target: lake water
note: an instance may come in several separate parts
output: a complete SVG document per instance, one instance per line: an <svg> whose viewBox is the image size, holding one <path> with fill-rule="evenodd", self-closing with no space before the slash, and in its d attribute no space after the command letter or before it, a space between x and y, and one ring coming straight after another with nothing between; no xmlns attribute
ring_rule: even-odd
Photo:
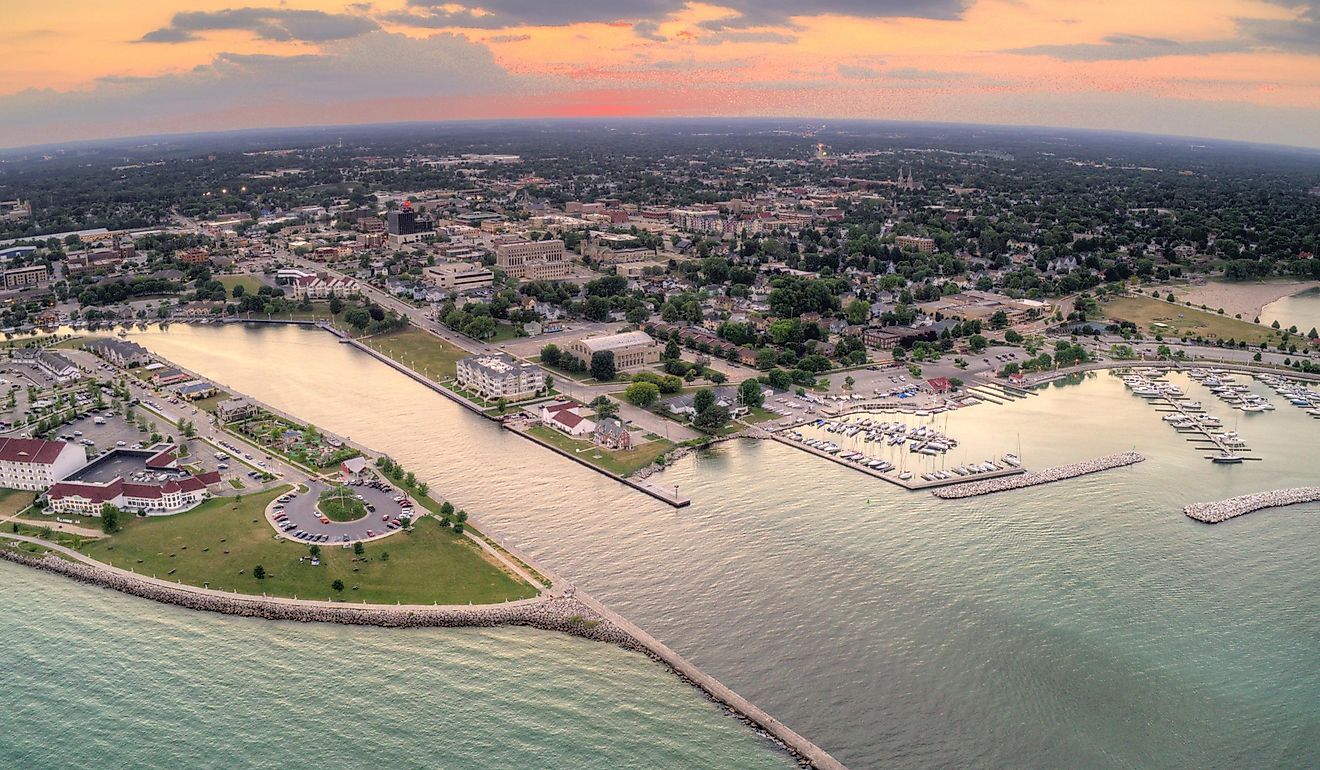
<svg viewBox="0 0 1320 770"><path fill-rule="evenodd" d="M1135 448L1151 459L1137 466L1027 490L953 502L905 491L790 447L770 442L731 442L694 456L656 478L693 498L692 507L674 510L497 428L324 333L302 328L178 327L133 336L165 357L395 457L462 507L853 767L970 766L1202 767L1317 766L1320 754L1320 505L1261 512L1211 528L1180 514L1184 503L1319 481L1320 422L1276 398L1278 411L1237 418L1194 383L1179 380L1248 442L1264 461L1214 467L1116 379L1101 373L1006 406L979 406L935 421L962 443L948 465L1018 450L1029 467L1039 468ZM529 731L540 725L536 710L519 718Z"/></svg>
<svg viewBox="0 0 1320 770"><path fill-rule="evenodd" d="M1312 328L1320 329L1320 289L1312 289L1280 299L1264 307L1261 314L1262 323L1269 324L1277 320L1284 329L1294 326L1304 335Z"/></svg>
<svg viewBox="0 0 1320 770"><path fill-rule="evenodd" d="M610 646L528 629L390 630L269 622L188 611L90 587L0 561L0 639L10 663L0 695L4 724L0 768L161 768L379 767L474 768L552 767L615 768L753 767L786 770L795 765L738 721L723 714L697 692L642 656Z"/></svg>

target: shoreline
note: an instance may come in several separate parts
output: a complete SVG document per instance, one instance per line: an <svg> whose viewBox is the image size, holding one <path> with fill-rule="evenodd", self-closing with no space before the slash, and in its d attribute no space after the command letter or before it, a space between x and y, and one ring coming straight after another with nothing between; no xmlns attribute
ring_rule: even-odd
<svg viewBox="0 0 1320 770"><path fill-rule="evenodd" d="M1320 281L1249 281L1231 283L1221 280L1209 280L1202 284L1187 284L1167 289L1173 291L1179 303L1188 302L1198 308L1204 304L1212 313L1222 307L1226 316L1233 317L1240 314L1243 320L1250 321L1260 317L1265 307L1281 299L1299 294L1320 287Z"/></svg>
<svg viewBox="0 0 1320 770"><path fill-rule="evenodd" d="M696 667L651 636L589 596L547 596L495 605L373 605L286 599L217 591L176 584L127 572L77 554L78 562L55 554L70 550L32 537L4 534L6 541L32 543L51 550L42 556L0 546L0 560L93 586L184 609L266 620L395 628L483 628L521 626L614 645L641 654L659 664L793 758L800 766L829 770L845 770L845 766L829 754Z"/></svg>

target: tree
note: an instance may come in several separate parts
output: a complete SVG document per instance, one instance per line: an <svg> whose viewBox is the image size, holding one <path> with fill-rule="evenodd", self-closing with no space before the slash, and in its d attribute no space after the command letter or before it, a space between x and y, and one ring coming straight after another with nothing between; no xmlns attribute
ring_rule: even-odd
<svg viewBox="0 0 1320 770"><path fill-rule="evenodd" d="M643 408L647 408L654 404L660 397L660 390L658 385L650 382L634 382L625 389L624 396L631 404Z"/></svg>
<svg viewBox="0 0 1320 770"><path fill-rule="evenodd" d="M1005 342L1012 344L1017 344L1022 342L1024 338L1020 333L1012 329L1010 329L1005 332L1004 337Z"/></svg>
<svg viewBox="0 0 1320 770"><path fill-rule="evenodd" d="M969 340L969 347L974 352L981 352L988 346L988 340L983 335L975 334Z"/></svg>
<svg viewBox="0 0 1320 770"><path fill-rule="evenodd" d="M597 381L609 381L614 379L617 374L614 351L610 350L594 351L590 364L590 373Z"/></svg>
<svg viewBox="0 0 1320 770"><path fill-rule="evenodd" d="M332 295L329 301L329 309L332 315L337 315L344 310L344 302L336 295Z"/></svg>
<svg viewBox="0 0 1320 770"><path fill-rule="evenodd" d="M104 503L101 508L100 513L102 529L104 533L109 534L119 531L122 525L120 517L121 513L120 509L109 503Z"/></svg>
<svg viewBox="0 0 1320 770"><path fill-rule="evenodd" d="M602 395L593 400L590 405L594 408L596 420L601 420L610 417L617 416L619 409L619 405L608 398Z"/></svg>
<svg viewBox="0 0 1320 770"><path fill-rule="evenodd" d="M554 344L547 344L540 350L540 359L542 363L548 366L556 367L560 365L562 356L562 351Z"/></svg>
<svg viewBox="0 0 1320 770"><path fill-rule="evenodd" d="M321 549L319 545L311 545L309 551L312 558L319 558L321 554Z"/></svg>
<svg viewBox="0 0 1320 770"><path fill-rule="evenodd" d="M849 375L845 377L844 384L844 389L848 390L852 390L856 382L855 378L853 376Z"/></svg>
<svg viewBox="0 0 1320 770"><path fill-rule="evenodd" d="M341 592L345 589L345 585L341 579L335 579L331 584L332 589L337 592Z"/></svg>
<svg viewBox="0 0 1320 770"><path fill-rule="evenodd" d="M862 300L858 299L849 303L845 311L846 317L849 323L855 325L866 323L870 316L870 308L869 304Z"/></svg>
<svg viewBox="0 0 1320 770"><path fill-rule="evenodd" d="M755 379L748 379L740 384L738 397L740 402L749 408L758 408L762 406L764 402L764 394L760 382Z"/></svg>
<svg viewBox="0 0 1320 770"><path fill-rule="evenodd" d="M455 510L453 504L446 500L441 506L440 511L442 516L447 517L452 516Z"/></svg>
<svg viewBox="0 0 1320 770"><path fill-rule="evenodd" d="M364 544L360 541L354 543L353 549L354 555L360 557L364 555L365 551Z"/></svg>
<svg viewBox="0 0 1320 770"><path fill-rule="evenodd" d="M266 572L263 565L258 564L253 568L252 573L253 577L258 580L264 580L266 576ZM239 286L235 289L243 287Z"/></svg>
<svg viewBox="0 0 1320 770"><path fill-rule="evenodd" d="M702 388L695 393L693 399L693 407L695 412L699 414L707 410L716 404L716 398L713 391L706 388Z"/></svg>
<svg viewBox="0 0 1320 770"><path fill-rule="evenodd" d="M693 419L693 425L703 431L712 432L721 428L730 420L730 414L728 408L718 404L714 404L708 408L699 412Z"/></svg>

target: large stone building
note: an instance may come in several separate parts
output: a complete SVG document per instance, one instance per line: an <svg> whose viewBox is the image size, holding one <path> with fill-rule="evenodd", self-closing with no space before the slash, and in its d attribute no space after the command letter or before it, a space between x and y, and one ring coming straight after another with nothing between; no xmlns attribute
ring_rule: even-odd
<svg viewBox="0 0 1320 770"><path fill-rule="evenodd" d="M440 263L424 270L424 278L439 288L447 291L458 292L492 286L494 277L492 272L479 264L463 262Z"/></svg>
<svg viewBox="0 0 1320 770"><path fill-rule="evenodd" d="M517 400L530 397L545 388L545 374L541 368L533 364L519 361L506 354L494 355L477 355L458 360L456 368L456 378L460 387L473 392L488 400L506 399Z"/></svg>
<svg viewBox="0 0 1320 770"><path fill-rule="evenodd" d="M179 512L190 509L211 496L210 488L221 483L221 475L213 470L196 476L178 467L178 460L173 446L158 446L148 450L117 449L100 457L78 470L66 479L52 485L46 494L53 512L99 515L102 506L108 503L122 510L155 515Z"/></svg>
<svg viewBox="0 0 1320 770"><path fill-rule="evenodd" d="M595 352L608 351L614 352L615 366L619 369L633 368L659 363L661 349L654 339L641 330L613 335L583 338L569 343L566 349L589 364Z"/></svg>
<svg viewBox="0 0 1320 770"><path fill-rule="evenodd" d="M495 241L496 267L511 277L536 281L545 280L559 280L569 277L571 273L571 263L567 260L564 242L558 239L532 241L519 238L502 238Z"/></svg>
<svg viewBox="0 0 1320 770"><path fill-rule="evenodd" d="M12 290L47 284L49 277L49 270L45 264L35 264L27 266L11 268L3 271L4 285L4 290Z"/></svg>

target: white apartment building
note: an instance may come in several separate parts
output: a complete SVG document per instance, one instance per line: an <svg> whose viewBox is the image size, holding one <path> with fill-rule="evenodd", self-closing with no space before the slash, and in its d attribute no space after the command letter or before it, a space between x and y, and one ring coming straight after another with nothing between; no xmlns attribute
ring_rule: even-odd
<svg viewBox="0 0 1320 770"><path fill-rule="evenodd" d="M495 244L496 266L511 277L532 280L559 280L571 276L571 263L567 260L564 242L558 239L532 241L519 238L499 238Z"/></svg>
<svg viewBox="0 0 1320 770"><path fill-rule="evenodd" d="M440 263L424 270L424 278L439 288L447 291L458 292L491 286L494 279L493 273L480 264L463 262Z"/></svg>
<svg viewBox="0 0 1320 770"><path fill-rule="evenodd" d="M48 441L37 439L18 439L2 438L0 442L0 487L36 491L43 490L86 464L86 453L82 446L58 441Z"/></svg>
<svg viewBox="0 0 1320 770"><path fill-rule="evenodd" d="M458 361L456 367L456 378L460 387L473 392L488 400L506 399L517 400L530 397L545 388L545 374L541 368L533 364L519 361L506 354L471 356Z"/></svg>

